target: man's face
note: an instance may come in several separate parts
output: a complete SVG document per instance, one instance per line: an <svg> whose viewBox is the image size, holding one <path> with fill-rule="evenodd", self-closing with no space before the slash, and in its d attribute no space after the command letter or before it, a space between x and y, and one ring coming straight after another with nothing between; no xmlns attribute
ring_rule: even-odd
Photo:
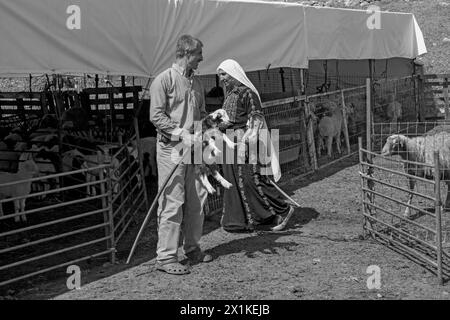
<svg viewBox="0 0 450 320"><path fill-rule="evenodd" d="M187 54L187 64L190 69L195 70L197 69L200 62L203 61L202 48L200 45L197 45L197 48L193 51Z"/></svg>

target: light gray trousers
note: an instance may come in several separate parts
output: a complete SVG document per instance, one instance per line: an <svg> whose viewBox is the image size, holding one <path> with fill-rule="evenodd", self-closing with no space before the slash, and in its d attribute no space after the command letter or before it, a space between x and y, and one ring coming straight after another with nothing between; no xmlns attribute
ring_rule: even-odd
<svg viewBox="0 0 450 320"><path fill-rule="evenodd" d="M183 245L184 253L188 253L195 250L199 249L199 243L203 230L203 224L204 218L203 207L207 198L207 192L201 182L193 164L188 164L182 163L175 171L163 191L159 199L157 215L158 217L158 230L157 263L164 264L178 261L178 247L181 239ZM175 142L165 143L158 141L157 148L158 184L160 190L162 185L172 169L181 158L178 152L171 152L179 142Z"/></svg>

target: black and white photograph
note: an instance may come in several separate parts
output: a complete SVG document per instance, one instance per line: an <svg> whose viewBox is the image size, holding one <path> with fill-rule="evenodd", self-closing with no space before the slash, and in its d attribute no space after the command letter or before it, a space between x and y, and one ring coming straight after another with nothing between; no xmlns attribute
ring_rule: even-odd
<svg viewBox="0 0 450 320"><path fill-rule="evenodd" d="M145 300L151 310L164 309L168 319L282 318L283 310L298 311L306 301L450 300L450 0L271 0L0 0L0 300Z"/></svg>

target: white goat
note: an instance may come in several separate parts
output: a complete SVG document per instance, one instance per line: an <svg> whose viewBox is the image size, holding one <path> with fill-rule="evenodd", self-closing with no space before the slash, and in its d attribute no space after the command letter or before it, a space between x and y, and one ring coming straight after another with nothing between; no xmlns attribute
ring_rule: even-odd
<svg viewBox="0 0 450 320"><path fill-rule="evenodd" d="M389 136L382 150L381 155L385 156L398 155L403 159L408 161L425 163L429 165L434 165L434 151L439 151L439 164L443 171L443 175L441 179L446 180L447 188L447 194L445 204L445 208L450 209L450 133L446 132L437 132L439 133L411 138L398 134ZM433 179L434 172L434 168L409 163L405 163L404 168L408 174L429 179ZM413 191L416 183L415 179L409 177L409 189ZM403 216L410 217L410 207L407 206ZM414 194L410 193L408 200L408 205L410 205Z"/></svg>
<svg viewBox="0 0 450 320"><path fill-rule="evenodd" d="M333 108L331 116L324 116L320 121L318 126L319 130L318 149L321 150L323 146L323 141L326 137L327 143L327 153L329 158L333 157L332 156L332 143L334 138L336 141L337 148L339 155L341 152L340 148L341 144L341 133L343 129L343 116L341 108ZM345 106L346 116L353 113L353 108Z"/></svg>
<svg viewBox="0 0 450 320"><path fill-rule="evenodd" d="M31 154L22 154L21 158L25 158L27 159L19 164L19 169L17 173L0 173L0 199L3 199L11 197L15 198L18 197L23 197L29 194L31 190L31 181L26 181L38 175L39 169L36 164L31 158ZM26 198L22 198L20 199L15 199L14 202L15 214L25 212L25 204ZM14 216L17 223L21 220L26 223L26 214ZM0 216L3 216L3 212L2 203L0 203ZM1 185L8 183L15 182L19 181L18 183L6 185Z"/></svg>

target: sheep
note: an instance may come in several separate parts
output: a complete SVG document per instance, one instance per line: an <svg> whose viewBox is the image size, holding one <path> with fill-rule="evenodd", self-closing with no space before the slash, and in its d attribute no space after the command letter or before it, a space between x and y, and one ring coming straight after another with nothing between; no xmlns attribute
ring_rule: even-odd
<svg viewBox="0 0 450 320"><path fill-rule="evenodd" d="M382 150L381 155L386 156L399 155L402 159L414 162L418 162L425 163L430 165L434 165L434 151L439 151L439 164L443 171L443 175L441 179L446 180L447 188L447 194L444 208L450 208L450 132L441 131L435 134L427 134L419 137L409 138L403 135L397 134L389 136ZM408 163L404 163L405 170L408 174L433 180L434 168ZM413 191L416 183L415 179L409 177L409 189ZM404 213L404 217L410 217L410 207L407 206ZM410 193L408 201L408 205L410 205L414 194Z"/></svg>
<svg viewBox="0 0 450 320"><path fill-rule="evenodd" d="M34 177L38 174L39 170L35 162L31 159L30 154L26 155L28 159L19 164L19 169L17 173L0 173L0 200L11 197L15 198L18 197L23 197L29 194L31 190L31 181L26 181ZM25 212L25 205L26 197L21 199L15 199L14 204L15 214ZM20 222L20 220L26 223L26 214L15 216L15 222ZM0 202L0 217L4 215L2 205ZM1 185L8 183L15 182L17 181L21 181L18 183L6 185ZM24 154L20 157L23 158Z"/></svg>
<svg viewBox="0 0 450 320"><path fill-rule="evenodd" d="M331 116L324 116L319 122L318 126L319 132L318 145L318 149L321 150L323 145L324 138L328 139L327 140L327 153L329 158L332 158L332 146L333 138L336 139L337 150L340 155L341 151L340 147L341 143L341 133L343 129L343 115L341 109L337 108L333 108ZM348 115L353 113L353 108L345 106L346 114Z"/></svg>

